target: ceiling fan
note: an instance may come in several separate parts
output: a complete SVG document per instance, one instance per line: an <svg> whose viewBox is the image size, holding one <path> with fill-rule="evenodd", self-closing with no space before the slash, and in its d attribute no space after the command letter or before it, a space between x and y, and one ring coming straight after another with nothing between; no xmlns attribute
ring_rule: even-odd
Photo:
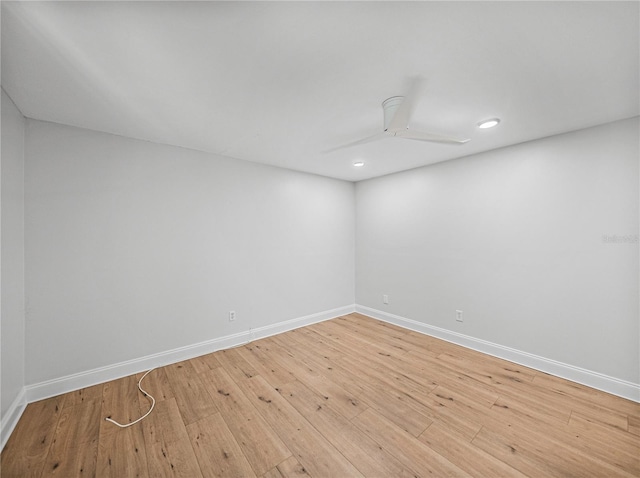
<svg viewBox="0 0 640 478"><path fill-rule="evenodd" d="M387 99L382 103L384 118L384 130L381 132L350 143L345 144L323 151L323 153L329 153L338 150L374 141L388 137L395 137L420 141L450 144L463 144L471 140L429 132L417 131L408 129L408 125L424 85L424 81L420 78L415 78L406 96L394 96Z"/></svg>

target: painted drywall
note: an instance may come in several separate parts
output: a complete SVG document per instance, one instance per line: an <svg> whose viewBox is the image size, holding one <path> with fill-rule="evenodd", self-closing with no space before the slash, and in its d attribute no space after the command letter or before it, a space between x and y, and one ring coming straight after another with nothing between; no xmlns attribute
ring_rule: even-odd
<svg viewBox="0 0 640 478"><path fill-rule="evenodd" d="M354 260L355 188L353 183L231 159L200 152L28 119L26 133L26 284L28 309L26 333L26 378L29 385L277 323L354 303ZM228 321L228 312L236 311L236 321Z"/></svg>
<svg viewBox="0 0 640 478"><path fill-rule="evenodd" d="M639 201L638 183L639 123L636 118L560 135L358 183L356 187L356 296L357 304L640 385L638 233ZM463 323L455 321L455 310L463 310ZM383 294L389 295L389 305L382 304Z"/></svg>
<svg viewBox="0 0 640 478"><path fill-rule="evenodd" d="M0 166L1 188L1 241L0 275L1 303L0 337L1 343L1 384L0 405L3 425L8 415L15 411L10 409L22 392L25 384L24 364L25 360L25 304L24 271L24 144L25 119L3 89L1 95L1 162Z"/></svg>

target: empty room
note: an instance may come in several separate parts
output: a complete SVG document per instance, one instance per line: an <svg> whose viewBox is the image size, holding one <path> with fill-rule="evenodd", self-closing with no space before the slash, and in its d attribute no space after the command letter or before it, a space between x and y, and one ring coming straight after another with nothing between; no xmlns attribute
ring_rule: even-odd
<svg viewBox="0 0 640 478"><path fill-rule="evenodd" d="M640 1L483 2L1 1L0 326L0 477L265 477L640 477Z"/></svg>

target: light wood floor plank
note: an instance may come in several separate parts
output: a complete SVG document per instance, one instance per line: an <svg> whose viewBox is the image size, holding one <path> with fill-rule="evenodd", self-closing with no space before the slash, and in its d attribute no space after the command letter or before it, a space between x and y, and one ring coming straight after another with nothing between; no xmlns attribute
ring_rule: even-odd
<svg viewBox="0 0 640 478"><path fill-rule="evenodd" d="M340 331L348 333L351 337L364 343L369 347L377 349L379 353L386 354L390 350L400 354L406 353L415 347L404 340L405 333L399 333L393 330L378 330L361 322L355 322L346 317L341 317L332 321L323 323L322 325L336 332Z"/></svg>
<svg viewBox="0 0 640 478"><path fill-rule="evenodd" d="M628 431L633 434L637 436L640 436L640 416L632 415L628 415Z"/></svg>
<svg viewBox="0 0 640 478"><path fill-rule="evenodd" d="M460 350L462 347L418 332L412 331L408 333L405 339L407 342L418 346L418 350L413 350L410 352L419 352L423 354L435 357L443 353Z"/></svg>
<svg viewBox="0 0 640 478"><path fill-rule="evenodd" d="M358 469L364 476L412 476L412 473L389 453L355 426L347 419L327 406L327 400L300 382L294 381L281 387L278 392L290 403Z"/></svg>
<svg viewBox="0 0 640 478"><path fill-rule="evenodd" d="M534 430L529 427L523 427L511 424L507 425L492 423L490 427L483 427L471 443L475 445L522 472L529 475L542 474L552 476L575 476L600 478L605 477L625 477L630 478L634 475L629 471L620 469L613 464L602 461L574 447L572 443L557 440L554 436Z"/></svg>
<svg viewBox="0 0 640 478"><path fill-rule="evenodd" d="M601 458L614 464L622 464L623 469L629 469L635 472L640 476L640 439L636 436L630 433L619 430L572 415L569 422L568 429L571 435L581 439L583 443L583 449L587 450L596 450L596 453L601 453Z"/></svg>
<svg viewBox="0 0 640 478"><path fill-rule="evenodd" d="M374 373L391 387L406 391L416 395L429 393L439 384L420 374L408 362L402 358L405 352L389 351L382 347L371 347L368 343L358 342L355 337L349 337L350 343L344 343L337 334L331 334L331 338L336 340L335 347L343 352L343 356L336 360L337 363L344 364L351 369L364 371L364 373Z"/></svg>
<svg viewBox="0 0 640 478"><path fill-rule="evenodd" d="M401 394L395 393L384 388L367 381L367 379L353 373L349 370L336 363L331 363L321 371L325 376L354 396L358 397L360 402L373 408L402 428L415 436L419 435L433 422L429 417L419 412L405 401L405 397Z"/></svg>
<svg viewBox="0 0 640 478"><path fill-rule="evenodd" d="M567 401L554 392L538 385L534 380L524 379L517 374L514 375L513 371L518 370L517 365L511 365L505 361L491 357L486 364L481 363L477 368L474 364L478 361L470 359L465 361L451 360L452 354L440 354L436 360L439 365L444 364L454 370L460 371L464 377L470 378L472 382L465 380L465 385L475 384L499 394L503 399L508 397L528 406L538 409L544 409L549 416L555 417L560 421L566 422L574 407L580 406L579 402ZM424 359L431 365L438 366L428 357ZM490 368L493 363L495 368ZM475 352L479 357L482 355Z"/></svg>
<svg viewBox="0 0 640 478"><path fill-rule="evenodd" d="M489 360L478 363L475 356L471 355L466 350L465 354L442 353L437 357L439 361L451 364L457 370L463 369L472 373L474 377L481 381L495 385L525 382L531 382L535 376L533 372L523 367L493 358Z"/></svg>
<svg viewBox="0 0 640 478"><path fill-rule="evenodd" d="M472 476L427 446L415 437L395 425L372 409L368 409L351 421L361 430L399 460L403 465L412 470L416 476L456 476L465 477Z"/></svg>
<svg viewBox="0 0 640 478"><path fill-rule="evenodd" d="M348 419L352 418L362 412L366 406L353 394L339 386L319 372L315 367L306 363L295 353L288 355L281 353L277 353L277 347L272 347L273 357L276 361L281 361L282 365L288 367L291 371L293 377L307 385L323 397L327 406ZM270 341L280 345L282 349L286 346L286 341L271 337Z"/></svg>
<svg viewBox="0 0 640 478"><path fill-rule="evenodd" d="M25 410L19 424L5 445L0 463L0 475L13 476L36 477L40 476L55 433L65 400L65 395L54 397L29 404Z"/></svg>
<svg viewBox="0 0 640 478"><path fill-rule="evenodd" d="M411 351L405 358L397 360L394 366L401 367L403 363L407 363L408 370L411 376L423 377L423 380L427 380L431 383L443 386L455 391L461 395L466 396L489 409L500 396L496 390L489 385L479 381L472 377L463 370L458 370L442 363L435 357Z"/></svg>
<svg viewBox="0 0 640 478"><path fill-rule="evenodd" d="M343 356L343 353L335 348L330 340L328 340L316 331L316 325L295 330L290 332L292 340L300 345L299 350L313 353L315 360L320 361L324 360L329 361L334 361Z"/></svg>
<svg viewBox="0 0 640 478"><path fill-rule="evenodd" d="M276 467L279 472L283 478L309 478L309 475L304 467L292 456L281 463Z"/></svg>
<svg viewBox="0 0 640 478"><path fill-rule="evenodd" d="M340 318L369 327L371 330L386 331L390 334L399 334L405 336L411 335L412 331L390 323L379 320L372 321L371 317L355 312L344 316Z"/></svg>
<svg viewBox="0 0 640 478"><path fill-rule="evenodd" d="M215 356L218 361L232 377L236 381L250 378L259 374L254 368L239 352L237 348L232 349L222 350L216 353Z"/></svg>
<svg viewBox="0 0 640 478"><path fill-rule="evenodd" d="M237 349L239 355L243 357L253 368L254 371L259 374L273 386L277 386L295 380L293 373L279 363L275 363L271 358L270 344L269 339L261 340L259 344L250 344L245 347Z"/></svg>
<svg viewBox="0 0 640 478"><path fill-rule="evenodd" d="M113 425L107 422L101 423L101 430L99 441L97 463L97 476L113 478L119 478L124 476L139 477L149 477L148 473L146 449L141 428L135 426L125 429L120 430L116 433L103 432L104 429Z"/></svg>
<svg viewBox="0 0 640 478"><path fill-rule="evenodd" d="M511 418L515 418L520 420L538 424L544 423L552 427L558 427L568 423L571 414L566 412L557 412L553 407L549 407L543 402L528 400L524 397L513 398L513 396L501 396L495 403L492 408L492 414L486 416L491 420L499 419L506 422Z"/></svg>
<svg viewBox="0 0 640 478"><path fill-rule="evenodd" d="M322 373L345 389L359 396L365 403L374 408L402 428L415 436L419 435L432 421L428 417L431 412L414 397L410 390L399 385L393 386L384 373L372 367L368 368L361 363L357 364L347 356L347 348L342 349L344 353L330 366L325 367ZM341 340L331 336L329 340ZM339 349L341 345L334 342L335 346ZM368 354L363 357L364 362ZM364 355L365 350L360 349ZM329 337L328 333L325 337Z"/></svg>
<svg viewBox="0 0 640 478"><path fill-rule="evenodd" d="M256 476L230 430L227 426L220 413L216 413L186 426L201 470L204 477L252 477Z"/></svg>
<svg viewBox="0 0 640 478"><path fill-rule="evenodd" d="M195 372L199 374L213 369L219 368L221 365L217 359L217 355L213 353L201 356L189 360Z"/></svg>
<svg viewBox="0 0 640 478"><path fill-rule="evenodd" d="M88 387L64 394L65 398L64 407L69 407L73 406L80 405L86 401L90 401L102 398L104 384L99 384L94 386Z"/></svg>
<svg viewBox="0 0 640 478"><path fill-rule="evenodd" d="M596 433L586 432L568 424L555 422L545 422L534 409L530 410L526 408L518 409L510 405L506 410L499 400L484 422L486 428L501 433L502 427L515 427L516 429L537 431L544 428L544 436L558 443L567 445L579 452L596 459L607 462L619 469L640 474L639 462L638 464L640 450L637 445L615 442L611 434L607 434L608 440L604 440Z"/></svg>
<svg viewBox="0 0 640 478"><path fill-rule="evenodd" d="M185 361L176 364L170 365L164 368L170 383L184 421L187 425L217 412L218 411L211 399L210 395L204 386L200 378L189 361Z"/></svg>
<svg viewBox="0 0 640 478"><path fill-rule="evenodd" d="M96 398L91 400L83 400L82 403L64 408L59 420L57 427L43 470L43 476L73 477L78 476L92 476L96 475L99 430L101 422L101 400Z"/></svg>
<svg viewBox="0 0 640 478"><path fill-rule="evenodd" d="M232 379L222 367L201 374L203 381L221 414L253 469L256 475L262 475L290 456L291 453L278 436L266 422Z"/></svg>
<svg viewBox="0 0 640 478"><path fill-rule="evenodd" d="M267 422L278 434L292 452L294 456L311 476L318 477L356 477L363 476L358 470L291 405L271 386L259 375L249 380L243 380L240 384L253 403L260 411Z"/></svg>
<svg viewBox="0 0 640 478"><path fill-rule="evenodd" d="M184 423L175 398L171 398L157 403L153 412L141 423L145 440L149 477L201 478L202 475Z"/></svg>
<svg viewBox="0 0 640 478"><path fill-rule="evenodd" d="M614 411L609 408L605 408L594 404L585 404L580 401L576 401L573 405L572 416L579 417L610 427L616 428L622 431L628 431L628 415Z"/></svg>
<svg viewBox="0 0 640 478"><path fill-rule="evenodd" d="M422 434L417 438L430 448L446 458L454 464L468 473L473 476L484 477L501 477L524 478L526 476L495 457L468 442L461 440L451 432L449 427L441 423L434 423Z"/></svg>
<svg viewBox="0 0 640 478"><path fill-rule="evenodd" d="M534 380L535 383L563 398L569 398L572 403L579 401L585 404L596 405L625 414L638 414L638 403L591 388L581 384L562 379L545 373L538 372Z"/></svg>
<svg viewBox="0 0 640 478"><path fill-rule="evenodd" d="M435 390L428 395L422 398L423 402L430 407L432 411L430 417L433 421L445 426L454 434L466 441L471 441L481 428L486 411L483 406L442 386L438 386Z"/></svg>
<svg viewBox="0 0 640 478"><path fill-rule="evenodd" d="M273 468L262 475L262 478L283 478L282 474L277 467Z"/></svg>
<svg viewBox="0 0 640 478"><path fill-rule="evenodd" d="M357 331L358 326L349 324L341 324L337 322L339 318L334 321L328 321L316 324L312 330L327 337L334 341L334 345L339 345L339 349L348 351L347 353L352 354L356 349L360 351L366 351L372 355L377 354L384 356L401 356L409 352L405 342L390 337L384 342L379 339L369 337ZM397 341L401 343L396 345Z"/></svg>

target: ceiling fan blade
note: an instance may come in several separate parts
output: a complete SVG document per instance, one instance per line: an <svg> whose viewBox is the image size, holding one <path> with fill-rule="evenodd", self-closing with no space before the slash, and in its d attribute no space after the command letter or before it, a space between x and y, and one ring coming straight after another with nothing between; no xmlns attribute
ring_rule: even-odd
<svg viewBox="0 0 640 478"><path fill-rule="evenodd" d="M395 133L395 137L399 137L409 139L421 141L442 143L449 144L463 144L469 141L469 138L460 138L437 134L410 130L406 129L404 130L398 131Z"/></svg>
<svg viewBox="0 0 640 478"><path fill-rule="evenodd" d="M425 87L425 80L420 77L413 78L413 80L409 89L404 97L404 99L396 111L393 117L387 126L387 130L391 131L402 130L406 129L412 116L418 101Z"/></svg>
<svg viewBox="0 0 640 478"><path fill-rule="evenodd" d="M381 132L371 136L352 142L345 144L326 150L322 151L323 155L324 154L330 153L338 150L347 148L361 144L363 144L381 139L389 135L385 132Z"/></svg>

